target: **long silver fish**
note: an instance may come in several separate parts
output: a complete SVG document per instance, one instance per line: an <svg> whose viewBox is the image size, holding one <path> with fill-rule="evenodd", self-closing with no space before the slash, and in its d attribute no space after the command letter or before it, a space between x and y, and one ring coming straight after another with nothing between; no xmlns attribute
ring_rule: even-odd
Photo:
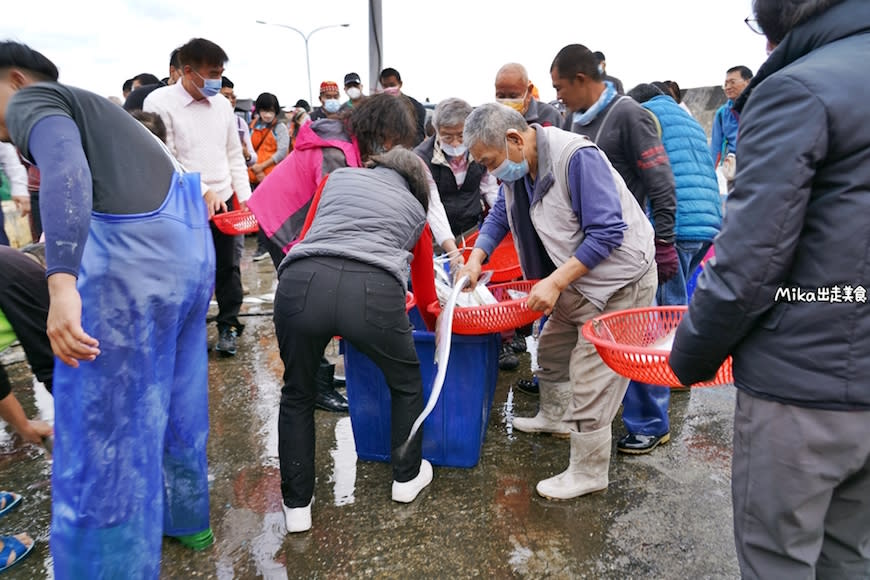
<svg viewBox="0 0 870 580"><path fill-rule="evenodd" d="M437 370L427 404L412 426L409 436L399 449L400 454L404 452L410 442L419 430L426 418L431 414L439 399L445 380L452 336L452 326L455 307L459 294L469 283L469 278L465 274L454 285L450 295L436 322L435 343L435 352L434 361L437 366ZM491 277L492 273L488 271L481 275L478 284L486 284Z"/></svg>

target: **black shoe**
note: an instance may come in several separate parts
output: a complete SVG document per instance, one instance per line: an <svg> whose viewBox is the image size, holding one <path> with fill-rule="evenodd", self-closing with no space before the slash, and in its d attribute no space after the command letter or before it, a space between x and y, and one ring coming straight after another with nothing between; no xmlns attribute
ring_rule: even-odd
<svg viewBox="0 0 870 580"><path fill-rule="evenodd" d="M348 402L341 394L334 390L329 391L318 391L315 400L315 407L326 411L335 412L348 412Z"/></svg>
<svg viewBox="0 0 870 580"><path fill-rule="evenodd" d="M650 452L659 445L668 443L670 439L669 432L662 435L649 435L633 434L629 433L621 438L617 443L617 451L629 454L645 454Z"/></svg>
<svg viewBox="0 0 870 580"><path fill-rule="evenodd" d="M219 330L219 338L215 348L216 351L224 356L234 356L237 351L237 333L234 327L226 327Z"/></svg>
<svg viewBox="0 0 870 580"><path fill-rule="evenodd" d="M526 352L527 348L525 337L520 335L519 333L515 333L510 343L512 350L517 354Z"/></svg>
<svg viewBox="0 0 870 580"><path fill-rule="evenodd" d="M536 377L531 379L521 379L517 381L516 386L517 390L531 396L539 396L539 387L538 382Z"/></svg>
<svg viewBox="0 0 870 580"><path fill-rule="evenodd" d="M520 361L508 342L502 345L502 350L499 356L498 365L501 370L514 370L518 368Z"/></svg>

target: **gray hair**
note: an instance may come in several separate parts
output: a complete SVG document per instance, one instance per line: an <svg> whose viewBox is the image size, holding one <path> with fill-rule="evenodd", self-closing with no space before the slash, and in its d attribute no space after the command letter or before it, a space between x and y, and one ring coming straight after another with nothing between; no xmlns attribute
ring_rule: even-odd
<svg viewBox="0 0 870 580"><path fill-rule="evenodd" d="M463 142L470 149L479 143L486 147L502 147L507 133L511 128L523 133L528 128L528 124L518 111L499 103L489 103L477 107L466 119L463 134Z"/></svg>
<svg viewBox="0 0 870 580"><path fill-rule="evenodd" d="M429 185L424 168L424 163L418 155L401 146L395 146L387 152L372 156L365 166L372 168L380 166L391 169L401 175L407 182L411 193L423 206L424 210L428 211Z"/></svg>
<svg viewBox="0 0 870 580"><path fill-rule="evenodd" d="M459 98L448 98L439 102L435 108L432 120L434 128L437 130L443 127L450 127L463 124L467 116L471 113L472 109L471 105Z"/></svg>
<svg viewBox="0 0 870 580"><path fill-rule="evenodd" d="M753 10L760 26L769 40L775 44L780 43L788 32L799 25L831 8L843 0L753 0Z"/></svg>

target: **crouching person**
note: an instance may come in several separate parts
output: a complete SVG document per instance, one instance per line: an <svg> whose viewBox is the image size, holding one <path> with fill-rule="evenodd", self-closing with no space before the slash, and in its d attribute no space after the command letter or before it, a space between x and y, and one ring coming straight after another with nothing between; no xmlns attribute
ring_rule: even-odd
<svg viewBox="0 0 870 580"><path fill-rule="evenodd" d="M483 262L510 229L513 234L525 279L541 279L529 292L528 306L549 316L538 344L540 410L534 418L514 418L513 427L520 431L570 436L570 462L567 471L536 484L539 495L555 499L568 499L607 488L611 446L611 425L629 381L609 370L592 345L581 337L580 329L587 320L604 312L652 305L657 283L653 229L627 187L604 155L588 138L556 128L527 123L519 113L497 103L479 107L465 120L464 139L473 157L503 182L497 203L482 225L475 249L459 275L468 274L475 284Z"/></svg>

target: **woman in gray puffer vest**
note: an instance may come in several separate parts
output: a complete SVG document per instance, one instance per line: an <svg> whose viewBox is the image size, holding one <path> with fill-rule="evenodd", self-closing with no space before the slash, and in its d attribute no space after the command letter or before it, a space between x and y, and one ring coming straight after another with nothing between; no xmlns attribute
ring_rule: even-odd
<svg viewBox="0 0 870 580"><path fill-rule="evenodd" d="M405 310L406 274L413 250L425 227L429 192L423 166L416 154L398 146L385 154L373 156L368 168L343 168L332 171L324 187L311 226L304 239L289 252L278 269L279 283L275 299L275 328L285 369L279 417L279 452L285 520L289 532L302 532L311 528L311 507L314 485L314 403L316 391L314 378L323 349L333 336L340 335L372 360L382 370L391 391L393 500L408 504L432 479L432 466L422 458L422 436L419 432L402 453L398 449L410 432L412 424L423 408L423 385L410 322Z"/></svg>

